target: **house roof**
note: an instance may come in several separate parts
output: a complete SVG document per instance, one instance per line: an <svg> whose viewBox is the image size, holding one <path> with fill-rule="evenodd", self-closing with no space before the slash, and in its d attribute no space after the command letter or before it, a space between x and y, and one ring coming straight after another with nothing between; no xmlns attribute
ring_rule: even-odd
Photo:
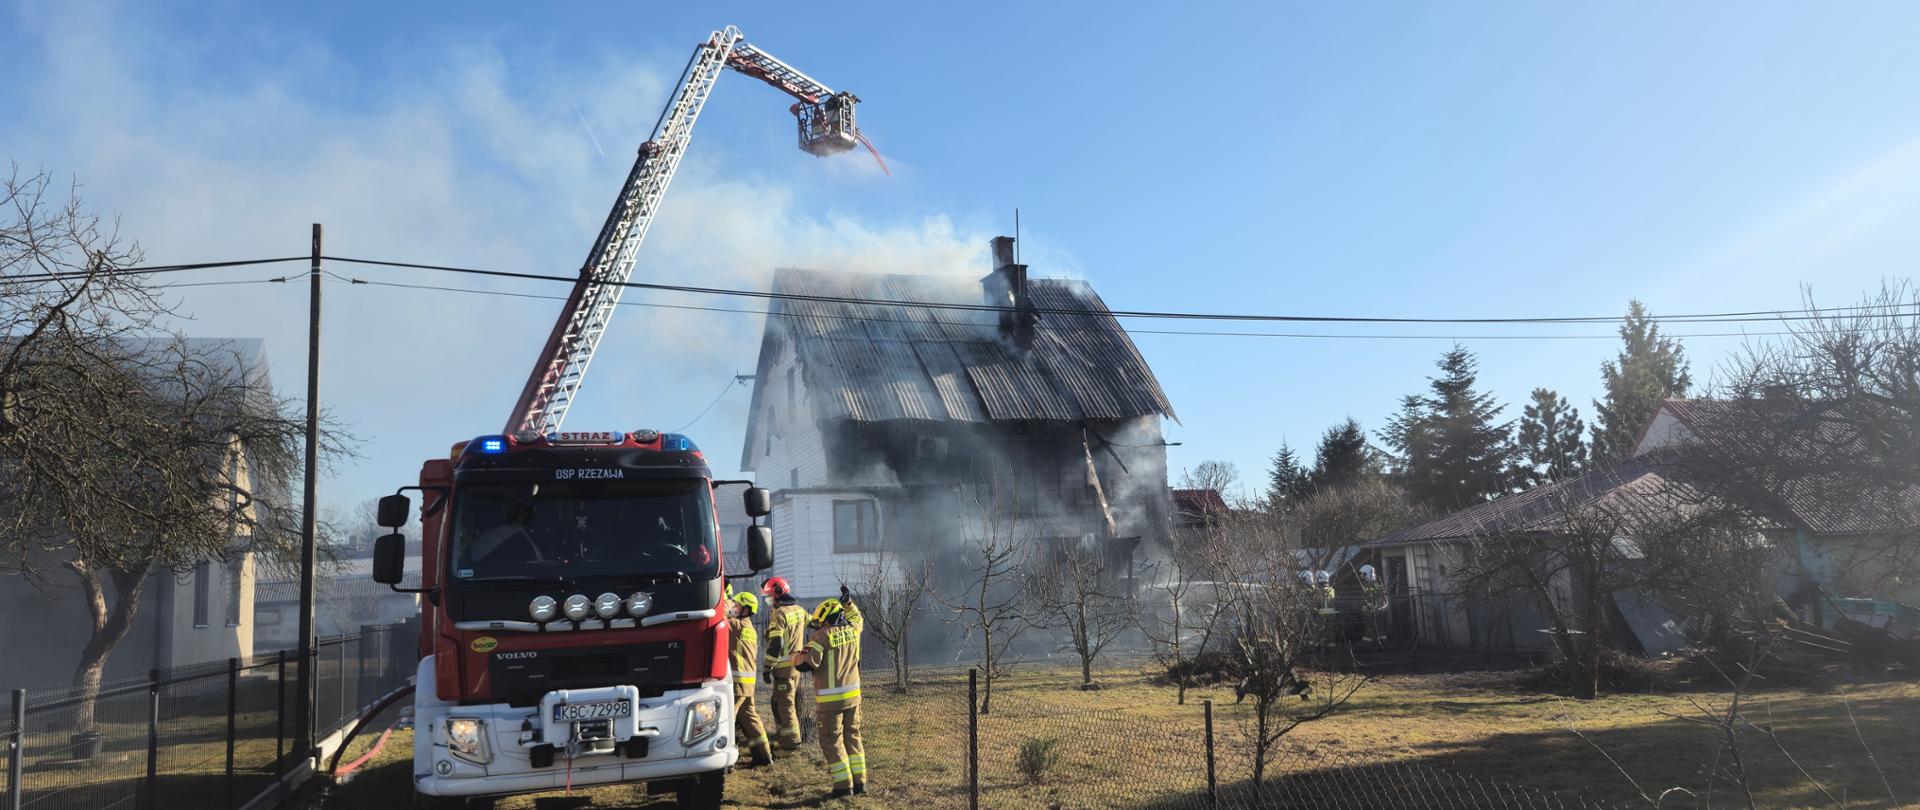
<svg viewBox="0 0 1920 810"><path fill-rule="evenodd" d="M1823 485L1817 477L1788 483L1774 495L1788 515L1783 516L1817 534L1854 534L1911 529L1916 515L1920 515L1920 489L1909 488L1900 497L1887 492L1854 492L1843 486ZM1686 427L1693 441L1724 446L1770 444L1778 439L1740 427L1753 422L1753 415L1775 407L1764 401L1739 401L1696 399L1666 399L1660 407ZM1789 429L1796 436L1810 435L1813 442L1828 449L1859 447L1862 453L1869 452L1840 419L1817 419ZM1794 406L1790 412L1774 410L1775 418L1796 419L1823 409ZM1784 452L1769 445L1762 454ZM1811 434L1799 432L1800 428L1811 426Z"/></svg>
<svg viewBox="0 0 1920 810"><path fill-rule="evenodd" d="M862 422L909 421L976 423L1013 420L1064 421L1130 418L1153 414L1175 417L1171 404L1133 342L1088 283L1069 279L1029 279L1026 289L1040 316L1029 348L1012 347L1000 335L997 312L926 308L918 304L982 303L980 282L936 276L783 269L774 276L773 293L803 298L775 298L767 323L759 370L764 375L781 340L791 340L819 418ZM756 385L753 414L759 414L762 385Z"/></svg>
<svg viewBox="0 0 1920 810"><path fill-rule="evenodd" d="M1224 515L1229 511L1226 503L1218 491L1213 489L1176 489L1171 490L1174 504L1178 512L1185 516L1196 518L1212 515Z"/></svg>
<svg viewBox="0 0 1920 810"><path fill-rule="evenodd" d="M1547 484L1462 509L1430 522L1397 531L1364 545L1371 546L1395 545L1534 533L1550 533L1560 527L1564 509L1609 500L1648 500L1659 498L1679 505L1698 495L1698 491L1676 478L1669 454L1645 454L1560 482Z"/></svg>

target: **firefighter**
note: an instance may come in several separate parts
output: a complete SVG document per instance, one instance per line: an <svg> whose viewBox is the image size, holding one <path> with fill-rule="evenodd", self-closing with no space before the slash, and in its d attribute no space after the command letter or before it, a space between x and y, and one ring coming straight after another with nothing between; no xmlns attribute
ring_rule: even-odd
<svg viewBox="0 0 1920 810"><path fill-rule="evenodd" d="M842 586L843 599L827 598L820 603L811 616L807 643L794 657L795 669L813 674L816 699L817 731L822 752L829 770L834 798L866 793L867 766L860 731L860 689L858 668L862 619L847 590Z"/></svg>
<svg viewBox="0 0 1920 810"><path fill-rule="evenodd" d="M752 619L758 608L758 598L749 591L729 594L729 626L731 637L730 659L734 675L736 731L740 745L753 757L747 768L772 764L772 752L765 728L755 708L754 693L757 681L754 664L759 651L758 638Z"/></svg>
<svg viewBox="0 0 1920 810"><path fill-rule="evenodd" d="M794 599L786 579L774 576L763 583L762 592L773 604L768 621L764 672L773 684L772 709L776 748L785 751L798 750L801 745L801 732L796 707L800 678L793 666L793 657L804 642L809 617L807 611Z"/></svg>

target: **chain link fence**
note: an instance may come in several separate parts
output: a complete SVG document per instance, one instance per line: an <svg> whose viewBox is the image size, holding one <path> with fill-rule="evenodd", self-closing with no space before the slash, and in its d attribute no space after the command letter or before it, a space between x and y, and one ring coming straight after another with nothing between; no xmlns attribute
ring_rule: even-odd
<svg viewBox="0 0 1920 810"><path fill-rule="evenodd" d="M7 768L0 784L0 808L7 810L82 810L240 807L275 785L301 757L293 748L294 713L298 704L297 653L285 652L150 672L150 676L105 683L91 702L79 690L13 691L7 716L0 718L0 734L8 743ZM319 639L313 654L315 685L314 723L316 740L350 725L373 700L408 681L414 672L417 629L405 624L363 627L361 632Z"/></svg>

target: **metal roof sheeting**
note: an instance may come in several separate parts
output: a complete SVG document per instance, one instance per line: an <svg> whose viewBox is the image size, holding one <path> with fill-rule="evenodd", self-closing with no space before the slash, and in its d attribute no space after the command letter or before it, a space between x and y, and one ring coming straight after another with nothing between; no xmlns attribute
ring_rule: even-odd
<svg viewBox="0 0 1920 810"><path fill-rule="evenodd" d="M912 303L981 303L980 284L943 277L786 269L776 273L774 293L899 302L878 303L776 299L768 333L783 328L794 344L808 388L822 405L824 418L863 421L919 420L940 421L1124 419L1152 414L1175 416L1151 369L1098 295L1084 281L1034 278L1027 283L1034 305L1043 310L1070 310L1041 314L1031 346L1023 351L1000 338L997 312L920 308Z"/></svg>

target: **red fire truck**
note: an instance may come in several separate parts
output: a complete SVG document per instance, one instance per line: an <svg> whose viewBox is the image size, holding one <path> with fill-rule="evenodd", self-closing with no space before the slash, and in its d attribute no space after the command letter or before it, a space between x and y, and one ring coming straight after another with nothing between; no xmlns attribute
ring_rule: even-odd
<svg viewBox="0 0 1920 810"><path fill-rule="evenodd" d="M423 626L415 692L415 785L424 805L460 805L467 796L492 796L614 782L647 782L650 792L677 792L683 806L718 807L727 770L737 759L723 591L726 576L713 487L715 483L700 452L685 436L640 430L484 436L455 445L449 458L427 461L416 488L421 494ZM402 580L405 550L400 534L378 540L373 577L390 585ZM771 531L754 525L744 538L749 574L772 566ZM381 500L379 520L395 528L409 520L412 500L397 493ZM770 510L766 489L747 488L744 509L757 518Z"/></svg>

